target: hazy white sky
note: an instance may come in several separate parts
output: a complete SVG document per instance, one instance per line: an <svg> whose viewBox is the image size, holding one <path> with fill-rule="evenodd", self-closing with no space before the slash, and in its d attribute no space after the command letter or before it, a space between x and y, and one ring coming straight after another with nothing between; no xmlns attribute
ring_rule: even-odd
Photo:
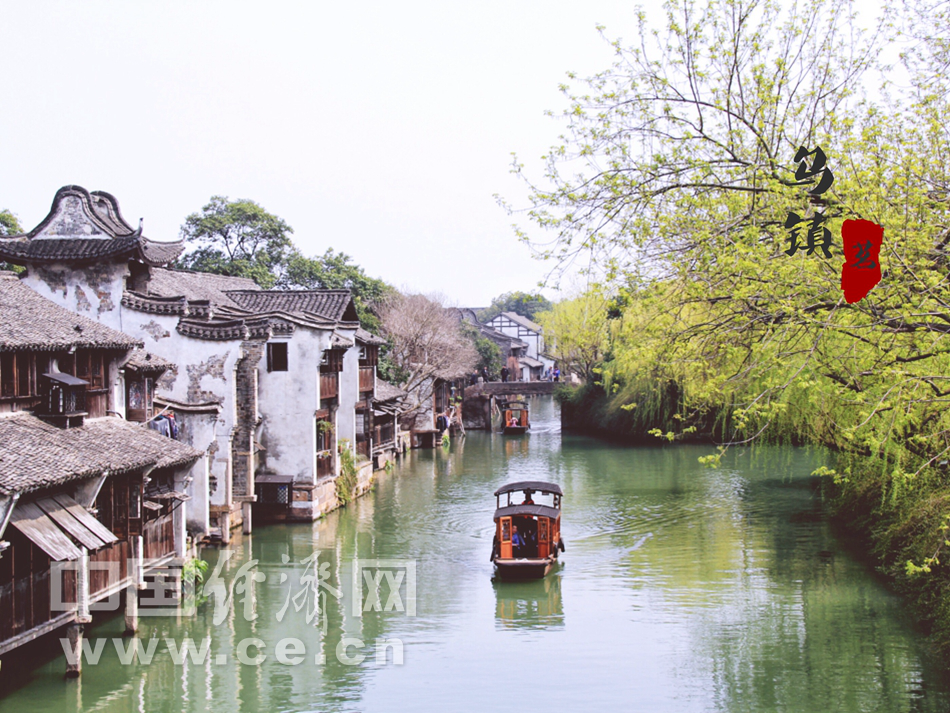
<svg viewBox="0 0 950 713"><path fill-rule="evenodd" d="M609 0L453 3L449 2L61 2L0 0L2 103L0 114L0 208L10 208L28 230L45 217L56 189L70 183L115 194L129 223L145 218L145 234L155 240L176 240L182 220L216 194L255 200L293 226L295 241L306 254L322 253L328 246L348 253L372 275L423 292L441 291L457 304L483 306L502 291L533 290L546 271L513 236L512 219L494 201L495 192L523 204L525 190L509 172L512 150L540 177L540 156L556 141L562 125L543 113L566 106L558 88L569 69L584 75L609 67L613 53L594 28L600 22L611 36L634 37L634 3Z"/></svg>

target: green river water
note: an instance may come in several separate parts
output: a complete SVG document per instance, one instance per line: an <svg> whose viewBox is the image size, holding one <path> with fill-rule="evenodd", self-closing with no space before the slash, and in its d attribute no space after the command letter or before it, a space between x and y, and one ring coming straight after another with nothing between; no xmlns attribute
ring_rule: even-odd
<svg viewBox="0 0 950 713"><path fill-rule="evenodd" d="M523 438L473 432L447 450L414 451L390 474L380 474L373 492L317 523L264 527L233 543L230 559L220 561L219 577L230 589L230 605L214 598L192 615L143 617L138 637L143 646L155 640L152 661L123 664L112 639L122 634L122 617L107 618L86 629L89 644L104 641L98 664L85 663L80 680L64 680L65 657L40 646L29 664L0 671L0 711L67 713L71 711L487 711L511 707L571 711L950 711L950 683L932 659L901 604L831 531L812 470L823 463L821 452L775 447L730 453L720 469L700 467L696 458L712 449L697 446L623 447L560 433L557 408L549 396L532 400L533 431ZM493 490L505 482L527 479L552 480L565 492L562 531L567 547L559 568L542 581L500 584L492 581ZM209 654L176 664L168 646L180 647L187 637ZM222 553L208 549L203 555L215 564Z"/></svg>

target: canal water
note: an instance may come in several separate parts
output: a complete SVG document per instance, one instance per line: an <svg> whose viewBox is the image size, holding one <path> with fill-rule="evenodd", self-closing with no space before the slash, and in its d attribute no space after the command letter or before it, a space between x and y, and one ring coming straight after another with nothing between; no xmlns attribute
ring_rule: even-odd
<svg viewBox="0 0 950 713"><path fill-rule="evenodd" d="M696 446L624 447L560 433L556 406L549 396L532 400L533 430L522 438L472 432L445 449L412 452L391 474L381 474L373 492L315 524L262 527L224 552L206 551L213 597L193 613L143 617L138 639L152 660L121 663L131 639L121 639L122 618L113 617L86 629L90 648L103 647L97 664L84 663L81 679L64 680L65 658L41 660L4 681L0 711L46 712L97 711L484 711L506 707L565 710L722 711L948 711L950 688L897 599L834 537L812 471L823 462L821 452L786 447L733 451L718 469L703 468L696 459L710 449ZM542 581L500 584L492 581L493 490L505 482L530 479L552 480L565 490L562 531L568 548L558 569ZM190 639L197 659L174 660Z"/></svg>

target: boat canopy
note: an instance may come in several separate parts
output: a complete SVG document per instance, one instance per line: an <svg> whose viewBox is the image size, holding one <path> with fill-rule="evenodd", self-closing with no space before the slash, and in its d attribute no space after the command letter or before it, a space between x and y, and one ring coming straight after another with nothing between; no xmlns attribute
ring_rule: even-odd
<svg viewBox="0 0 950 713"><path fill-rule="evenodd" d="M504 485L495 491L494 495L498 496L502 494L513 492L529 490L533 492L550 493L563 497L562 489L557 484L541 481L521 481Z"/></svg>
<svg viewBox="0 0 950 713"><path fill-rule="evenodd" d="M501 517L524 516L537 516L557 519L560 513L559 509L551 506L535 504L519 504L497 508L494 517L495 521Z"/></svg>

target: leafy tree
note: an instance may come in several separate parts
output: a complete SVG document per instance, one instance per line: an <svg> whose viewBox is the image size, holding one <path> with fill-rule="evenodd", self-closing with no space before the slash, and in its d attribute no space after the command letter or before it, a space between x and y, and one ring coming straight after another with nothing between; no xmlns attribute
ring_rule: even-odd
<svg viewBox="0 0 950 713"><path fill-rule="evenodd" d="M273 286L280 280L293 246L289 236L294 231L285 221L267 211L256 202L245 199L231 201L222 196L213 196L201 210L188 216L181 228L181 236L193 249L178 261L181 267L227 275L249 277L265 289Z"/></svg>
<svg viewBox="0 0 950 713"><path fill-rule="evenodd" d="M320 257L308 258L295 249L290 252L281 277L277 283L278 287L313 289L348 289L352 291L361 323L365 329L375 333L380 331L379 319L373 311L374 306L382 301L395 290L390 285L379 279L367 276L363 269L352 262L349 255L329 249Z"/></svg>
<svg viewBox="0 0 950 713"><path fill-rule="evenodd" d="M882 38L860 38L844 4L815 0L804 7L749 0L668 1L665 29L652 31L641 14L639 38L630 49L615 41L615 66L587 80L584 91L568 94L568 133L548 154L544 185L533 185L529 217L557 234L541 251L563 271L582 256L596 277L625 288L628 298L600 382L615 414L663 406L654 416L679 425L659 435L671 438L704 424L728 444L767 439L828 444L838 455L834 475L845 508L864 525L886 568L936 622L939 641L950 650L950 569L939 564L950 529L950 412L944 407L950 395L950 306L947 301L950 234L950 135L945 131L950 110L946 39L931 30L947 17L947 3L915 3L903 19L919 43L905 55L912 88L896 101L862 99L862 77L880 50ZM834 236L845 218L866 218L884 227L883 280L865 299L846 305L840 287L842 256L786 255L785 216L813 210L796 178L793 158L799 146L824 147L836 180L822 200Z"/></svg>
<svg viewBox="0 0 950 713"><path fill-rule="evenodd" d="M480 372L485 368L491 377L496 377L502 364L501 349L497 343L483 336L475 326L463 320L461 327L463 335L471 341L478 356L478 360L474 368Z"/></svg>
<svg viewBox="0 0 950 713"><path fill-rule="evenodd" d="M7 209L0 210L0 236L10 236L20 234L24 232L18 220L17 216ZM15 272L23 272L25 268L16 265L0 262L0 269L5 270L11 270Z"/></svg>
<svg viewBox="0 0 950 713"><path fill-rule="evenodd" d="M590 383L595 379L595 371L602 363L609 348L610 331L608 323L609 309L607 300L598 292L588 292L578 297L557 302L550 310L539 313L537 317L540 324L544 328L546 352L554 358L562 371L576 373Z"/></svg>
<svg viewBox="0 0 950 713"><path fill-rule="evenodd" d="M19 223L17 216L7 209L0 210L0 236L8 236L21 234L23 231Z"/></svg>
<svg viewBox="0 0 950 713"><path fill-rule="evenodd" d="M514 312L529 319L534 320L537 314L542 311L551 309L552 303L541 294L534 294L515 291L503 294L493 299L490 307L479 312L479 320L483 322L489 321L503 312Z"/></svg>

